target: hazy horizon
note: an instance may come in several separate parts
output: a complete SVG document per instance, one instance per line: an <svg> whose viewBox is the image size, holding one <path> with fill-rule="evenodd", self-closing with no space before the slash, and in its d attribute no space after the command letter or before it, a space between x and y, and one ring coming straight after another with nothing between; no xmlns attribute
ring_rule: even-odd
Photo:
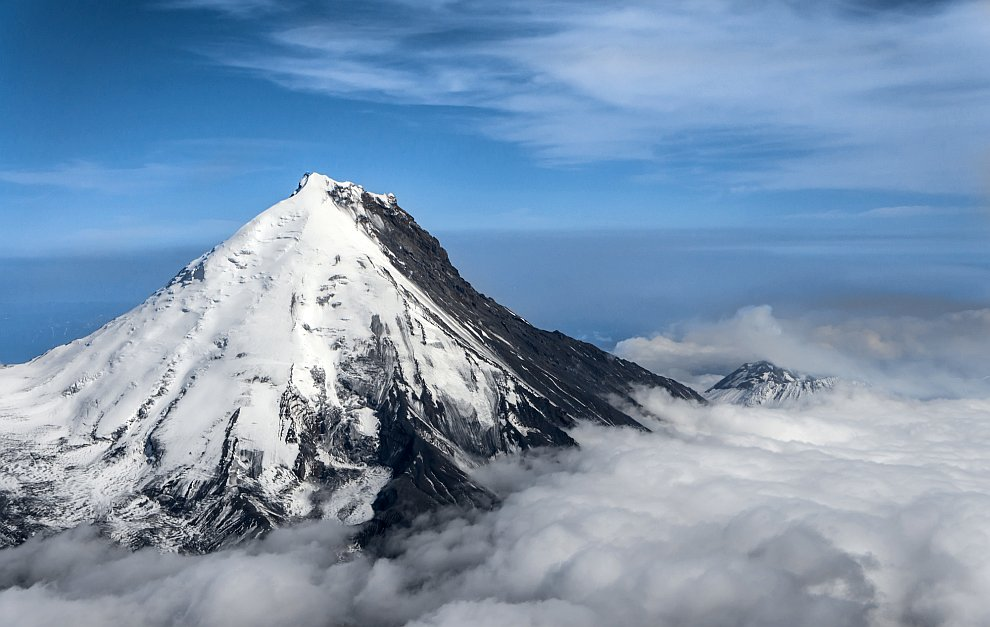
<svg viewBox="0 0 990 627"><path fill-rule="evenodd" d="M559 330L608 350L629 337L656 334L677 323L728 318L744 306L771 305L782 314L794 316L816 315L840 319L870 315L931 317L950 312L990 308L990 259L983 253L981 237L910 236L900 235L864 239L847 231L790 234L768 240L759 229L730 229L518 231L473 230L437 233L455 265L474 286L542 328ZM214 244L205 244L147 250L31 257L0 257L0 363L20 363L58 345L80 338L137 305ZM921 259L913 252L923 245L927 254Z"/></svg>

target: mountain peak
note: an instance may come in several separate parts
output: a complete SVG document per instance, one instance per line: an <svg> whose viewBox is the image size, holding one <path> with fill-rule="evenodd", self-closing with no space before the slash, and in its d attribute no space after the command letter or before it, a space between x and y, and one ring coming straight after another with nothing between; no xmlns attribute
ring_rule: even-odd
<svg viewBox="0 0 990 627"><path fill-rule="evenodd" d="M333 198L352 202L359 201L365 197L369 197L385 208L396 208L397 200L393 193L381 194L367 192L363 186L349 181L339 181L328 176L317 172L306 172L300 180L292 196L296 196L304 191L318 196L325 193Z"/></svg>
<svg viewBox="0 0 990 627"><path fill-rule="evenodd" d="M797 380L800 375L776 365L766 360L762 360L743 364L727 377L715 384L714 389L727 386L740 385L751 385L756 381L773 381L785 383Z"/></svg>
<svg viewBox="0 0 990 627"><path fill-rule="evenodd" d="M296 192L297 193L311 183L317 188L325 191L337 187L348 187L346 188L356 187L363 190L361 186L349 181L339 181L328 176L317 172L305 172L297 185Z"/></svg>
<svg viewBox="0 0 990 627"><path fill-rule="evenodd" d="M491 506L496 497L471 479L470 469L499 455L536 447L573 445L565 430L579 421L644 428L618 407L632 403L632 386L663 387L676 397L701 400L691 389L561 334L540 330L476 290L453 268L443 247L388 195L370 194L360 186L310 172L293 195L258 215L229 239L196 260L141 305L87 337L55 349L29 363L0 369L0 416L0 441L17 444L0 449L0 464L17 472L0 487L0 545L21 542L32 533L92 521L126 544L199 551L210 550L297 520L325 516L379 530L439 505Z"/></svg>
<svg viewBox="0 0 990 627"><path fill-rule="evenodd" d="M387 263L392 254L383 239L386 223L397 218L411 222L412 218L399 207L393 194L368 193L363 186L347 181L339 181L319 173L309 172L301 178L294 192L287 198L259 214L216 248L190 264L179 276L188 278L195 273L202 275L209 265L226 273L244 274L247 270L259 271L264 265L277 261L281 264L296 263L299 272L311 274L319 264L308 264L305 259L319 259L331 250L366 260L375 259L374 263Z"/></svg>
<svg viewBox="0 0 990 627"><path fill-rule="evenodd" d="M835 377L815 377L785 369L765 360L753 362L747 362L719 381L705 392L705 396L710 400L751 406L769 404L779 404L799 399L811 394L834 387L836 381Z"/></svg>

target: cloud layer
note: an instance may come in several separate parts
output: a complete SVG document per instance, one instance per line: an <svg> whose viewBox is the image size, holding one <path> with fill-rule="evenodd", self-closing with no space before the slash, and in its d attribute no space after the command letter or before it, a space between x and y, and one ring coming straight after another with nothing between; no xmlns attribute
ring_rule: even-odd
<svg viewBox="0 0 990 627"><path fill-rule="evenodd" d="M325 521L276 532L261 543L206 556L163 555L147 550L129 554L83 529L0 552L0 613L19 625L336 625L735 625L979 625L990 620L984 592L990 588L990 481L988 400L899 400L861 388L839 392L798 409L699 407L673 400L658 390L641 390L637 400L656 433L586 426L574 431L582 449L501 460L478 471L478 478L504 495L504 505L497 511L480 514L443 513L392 539L379 557L347 552L346 529Z"/></svg>
<svg viewBox="0 0 990 627"><path fill-rule="evenodd" d="M769 305L741 308L734 316L717 321L696 321L677 325L665 332L651 337L634 337L619 342L614 352L648 368L705 387L744 362L765 359L786 367L821 375L833 375L914 397L983 395L990 391L990 371L985 356L990 353L990 310L982 309L953 312L929 317L909 316L886 316L829 318L818 315L788 318L775 315Z"/></svg>
<svg viewBox="0 0 990 627"><path fill-rule="evenodd" d="M266 2L187 0L172 6L217 8L242 20L258 10L257 28L248 37L221 42L205 51L218 63L250 71L291 89L380 102L470 107L483 112L482 129L495 137L529 146L546 161L568 163L620 159L652 161L655 174L672 179L714 180L741 188L882 188L930 192L984 192L990 149L982 139L990 130L985 110L990 88L982 61L990 54L990 14L985 4L963 0L935 3L834 1L809 5L781 0L757 3L712 0L688 5L634 1L615 4L560 0L550 3L445 2L411 3L401 1L335 6L332 14L306 3L273 17Z"/></svg>

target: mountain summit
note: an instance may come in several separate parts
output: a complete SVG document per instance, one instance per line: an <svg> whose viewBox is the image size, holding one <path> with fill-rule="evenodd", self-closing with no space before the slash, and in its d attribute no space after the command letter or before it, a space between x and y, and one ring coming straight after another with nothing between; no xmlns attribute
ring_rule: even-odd
<svg viewBox="0 0 990 627"><path fill-rule="evenodd" d="M261 534L275 526L307 518L332 517L378 530L439 505L491 506L495 496L470 480L469 470L497 456L534 447L573 445L565 430L580 420L642 428L633 418L615 407L628 403L631 386L660 386L679 398L702 400L693 390L560 333L540 330L470 286L450 263L444 248L399 207L394 196L369 193L359 186L308 173L292 196L262 213L222 244L194 261L144 303L85 338L54 349L28 363L0 370L0 545L18 543L34 533L94 521L125 545L204 552Z"/></svg>
<svg viewBox="0 0 990 627"><path fill-rule="evenodd" d="M837 380L833 377L815 377L798 373L779 367L768 361L759 361L744 364L709 388L704 394L708 400L749 406L766 405L778 405L796 401L822 391L833 389Z"/></svg>

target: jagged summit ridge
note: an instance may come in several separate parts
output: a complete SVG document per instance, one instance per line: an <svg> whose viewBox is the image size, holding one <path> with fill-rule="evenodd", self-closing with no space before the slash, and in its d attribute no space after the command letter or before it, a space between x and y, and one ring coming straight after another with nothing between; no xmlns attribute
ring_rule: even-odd
<svg viewBox="0 0 990 627"><path fill-rule="evenodd" d="M705 393L707 400L751 406L762 405L776 405L796 401L822 391L832 389L837 381L835 377L816 377L787 370L765 360L744 364L709 388Z"/></svg>
<svg viewBox="0 0 990 627"><path fill-rule="evenodd" d="M454 268L437 240L421 229L390 195L370 194L357 185L309 173L292 196L261 213L223 243L194 261L141 305L87 337L55 349L29 363L0 370L0 543L17 543L33 533L93 520L125 544L204 551L262 533L274 526L309 517L331 517L380 529L436 505L490 506L495 497L469 479L468 470L496 456L533 447L572 444L564 429L580 420L640 427L610 399L628 400L631 385L665 386L676 397L700 399L692 390L557 332L540 331L471 287Z"/></svg>

